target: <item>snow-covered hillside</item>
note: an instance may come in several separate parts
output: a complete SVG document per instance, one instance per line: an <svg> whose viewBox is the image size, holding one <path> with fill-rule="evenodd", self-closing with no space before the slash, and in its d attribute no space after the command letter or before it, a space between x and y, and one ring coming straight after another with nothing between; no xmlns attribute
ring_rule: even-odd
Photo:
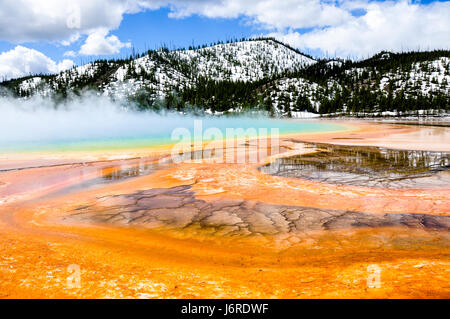
<svg viewBox="0 0 450 319"><path fill-rule="evenodd" d="M241 112L253 109L259 109L274 115L289 116L308 116L312 112L324 114L399 114L411 111L419 114L425 110L450 110L450 51L444 50L397 53L383 52L363 61L313 59L276 40L267 38L225 43L181 50L169 50L164 48L147 52L125 60L99 60L53 75L37 75L0 83L0 88L5 87L22 99L35 95L57 97L58 102L69 93L78 94L87 90L95 90L97 94L132 103L143 109L205 110L211 113Z"/></svg>
<svg viewBox="0 0 450 319"><path fill-rule="evenodd" d="M296 71L315 63L316 61L279 42L269 39L252 40L220 44L196 49L171 51L164 49L156 51L149 51L146 55L127 61L100 61L91 63L68 70L50 79L44 80L38 77L25 80L19 85L22 97L36 94L47 95L51 92L64 87L71 88L77 88L84 86L93 87L110 96L121 97L132 95L143 89L162 97L168 92L193 86L199 77L217 81L236 81L251 82L280 75L284 73Z"/></svg>
<svg viewBox="0 0 450 319"><path fill-rule="evenodd" d="M279 43L269 40L261 41L249 41L215 45L211 47L203 48L199 50L177 51L172 53L178 56L181 60L192 64L194 72L197 76L201 75L215 80L244 81L254 81L270 77L274 75L297 70L315 63L316 61L301 54Z"/></svg>
<svg viewBox="0 0 450 319"><path fill-rule="evenodd" d="M301 78L282 78L282 79L275 81L270 89L270 96L276 111L282 113L285 111L298 112L307 110L310 111L317 111L319 108L321 99L325 96L329 96L332 97L334 92L338 89L340 89L340 85L334 81L327 82L328 90L323 86L311 81Z"/></svg>
<svg viewBox="0 0 450 319"><path fill-rule="evenodd" d="M438 59L430 61L425 61L411 64L409 68L392 70L382 74L378 71L368 67L360 68L354 68L346 70L346 74L354 78L359 78L361 83L368 84L374 90L379 89L385 91L392 89L393 93L397 93L402 90L407 94L410 92L420 92L425 95L432 91L440 91L445 94L450 94L450 58L446 57L442 57ZM393 87L389 88L390 84Z"/></svg>
<svg viewBox="0 0 450 319"><path fill-rule="evenodd" d="M290 78L283 78L273 82L268 92L272 103L278 112L286 115L290 112L313 109L322 113L329 113L329 111L351 114L370 112L374 114L399 114L395 111L404 112L408 110L419 113L430 108L432 104L439 109L444 110L449 108L450 90L450 59L447 52L442 52L448 56L435 57L440 53L430 53L431 57L427 59L426 52L422 53L407 53L395 56L387 53L382 54L366 61L345 64L337 61L321 62L322 66L311 72L294 76ZM409 60L422 60L414 63ZM313 81L318 80L320 84Z"/></svg>
<svg viewBox="0 0 450 319"><path fill-rule="evenodd" d="M423 95L427 94L431 91L440 91L445 94L450 94L450 58L446 57L443 57L437 60L414 63L408 72L389 72L382 77L379 84L381 90L386 90L390 82L392 82L394 91L397 92L403 89L407 94L411 92L419 90Z"/></svg>

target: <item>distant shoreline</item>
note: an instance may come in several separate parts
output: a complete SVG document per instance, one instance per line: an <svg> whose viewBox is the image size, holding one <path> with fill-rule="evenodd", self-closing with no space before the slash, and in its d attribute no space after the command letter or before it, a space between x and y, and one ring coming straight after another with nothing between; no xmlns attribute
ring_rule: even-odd
<svg viewBox="0 0 450 319"><path fill-rule="evenodd" d="M383 121L391 122L397 124L404 124L402 123L410 125L420 125L443 126L450 126L450 114L444 114L440 115L427 115L413 116L409 115L389 116L374 115L364 116L339 116L323 115L316 119L344 120L361 120L370 121L385 122Z"/></svg>

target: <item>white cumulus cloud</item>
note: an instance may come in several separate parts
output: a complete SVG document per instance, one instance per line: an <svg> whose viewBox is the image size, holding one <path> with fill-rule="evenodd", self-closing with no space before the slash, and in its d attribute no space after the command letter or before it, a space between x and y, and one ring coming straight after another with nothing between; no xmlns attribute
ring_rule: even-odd
<svg viewBox="0 0 450 319"><path fill-rule="evenodd" d="M181 18L196 14L211 18L237 18L243 16L247 17L251 23L267 29L300 28L308 28L318 26L322 26L335 25L343 22L351 16L349 12L336 5L336 1L304 0L261 0L257 1L251 0L225 0L221 1L215 0L210 1L195 0L191 1L170 1L171 5L171 11L170 16L176 18Z"/></svg>
<svg viewBox="0 0 450 319"><path fill-rule="evenodd" d="M18 43L29 41L38 41L57 42L66 46L87 37L78 54L92 55L117 53L121 48L130 46L110 33L119 27L125 14L131 14L147 10L155 10L166 7L170 10L169 17L180 19L195 15L211 18L236 18L259 29L259 33L273 35L301 49L317 50L341 56L365 56L381 50L422 49L448 48L450 44L449 29L450 1L434 1L429 4L405 0L394 1L358 0L47 0L43 1L27 0L0 0L0 40ZM358 10L359 14L355 16L353 10Z"/></svg>
<svg viewBox="0 0 450 319"><path fill-rule="evenodd" d="M27 0L2 0L0 14L0 39L17 43L29 41L64 41L63 44L67 44L77 39L79 35L87 34L98 28L116 29L120 25L124 13L132 13L137 9L136 4L140 1L100 0L47 0L43 1Z"/></svg>
<svg viewBox="0 0 450 319"><path fill-rule="evenodd" d="M131 47L131 42L123 43L114 35L107 36L109 31L105 29L99 29L92 33L88 36L85 42L81 47L79 53L82 55L105 55L118 53L124 47Z"/></svg>
<svg viewBox="0 0 450 319"><path fill-rule="evenodd" d="M397 1L349 0L258 0L173 0L168 2L171 9L170 17L181 18L197 15L213 18L243 18L246 22L254 25L262 29L262 34L276 37L300 49L317 51L343 57L351 56L361 58L383 50L399 51L404 50L423 50L445 48L450 48L450 1L434 1L428 4L422 4L416 1L401 0ZM359 14L352 14L357 10Z"/></svg>
<svg viewBox="0 0 450 319"><path fill-rule="evenodd" d="M0 40L4 40L17 43L29 41L57 41L64 45L68 45L74 42L82 35L88 35L99 29L113 30L118 28L123 19L123 15L135 13L145 10L155 10L165 6L170 8L170 17L177 18L182 18L195 14L211 18L235 18L243 16L247 17L251 23L255 23L268 28L300 28L316 26L334 25L343 21L349 16L348 12L336 5L336 1L310 0L206 0L64 0L47 0L43 1L27 0L1 0L0 23Z"/></svg>
<svg viewBox="0 0 450 319"><path fill-rule="evenodd" d="M57 63L42 53L36 50L27 48L20 45L11 50L0 54L0 79L8 79L26 76L32 74L43 74L56 73L70 68L74 65L73 61L66 59L58 63Z"/></svg>
<svg viewBox="0 0 450 319"><path fill-rule="evenodd" d="M404 0L397 1L345 0L334 1L330 0L262 0L258 1L250 0L218 0L206 1L200 0L182 1L174 0L169 2L171 10L170 17L181 18L196 14L211 18L235 18L244 17L247 22L268 31L267 35L276 37L300 49L320 51L325 54L334 55L345 57L350 56L358 58L366 57L382 50L400 51L407 50L446 48L450 48L450 1L439 2L435 1L428 4ZM359 14L353 15L354 10L358 10Z"/></svg>
<svg viewBox="0 0 450 319"><path fill-rule="evenodd" d="M270 34L300 49L312 49L343 57L347 56L360 58L369 56L382 50L398 51L440 49L448 49L450 45L450 2L436 2L429 5L414 4L408 1L371 2L364 5L365 14L358 17L353 17L340 24L324 28L318 28L303 34L291 30L286 33L276 32Z"/></svg>
<svg viewBox="0 0 450 319"><path fill-rule="evenodd" d="M87 35L89 41L96 37L100 29L109 31L117 29L121 23L124 14L132 14L147 9L157 8L152 0L76 0L47 0L43 1L29 0L0 0L0 41L6 41L17 44L27 42L41 41L58 43L64 46L69 46L82 37ZM116 52L115 48L121 43L116 36L109 36L102 42L107 53ZM91 41L83 51L93 46ZM104 46L107 42L108 48Z"/></svg>
<svg viewBox="0 0 450 319"><path fill-rule="evenodd" d="M68 57L76 57L76 55L77 55L75 51L71 50L65 52L64 51L63 56Z"/></svg>

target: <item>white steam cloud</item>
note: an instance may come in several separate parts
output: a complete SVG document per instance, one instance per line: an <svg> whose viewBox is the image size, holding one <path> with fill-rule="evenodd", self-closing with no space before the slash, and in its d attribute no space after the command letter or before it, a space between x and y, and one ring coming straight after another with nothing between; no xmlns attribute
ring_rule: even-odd
<svg viewBox="0 0 450 319"><path fill-rule="evenodd" d="M258 128L262 127L271 128L278 125L275 120L253 114L251 118L244 116L230 118L206 116L201 118L191 115L184 115L176 113L167 113L163 114L147 111L139 111L132 105L126 105L123 100L116 102L105 96L98 96L93 93L87 93L80 97L73 97L60 104L56 104L52 99L35 96L27 100L10 97L0 97L0 152L9 149L38 149L60 143L64 145L72 143L88 142L89 144L106 142L126 144L132 140L147 141L152 144L177 143L171 139L172 133L176 128L184 128L194 133L195 119L202 119L202 126L204 130L211 128L218 128L224 134L227 128ZM291 123L293 127L299 124Z"/></svg>
<svg viewBox="0 0 450 319"><path fill-rule="evenodd" d="M149 112L140 112L134 111L130 108L126 108L106 97L91 95L86 95L80 98L73 99L58 106L48 98L34 97L28 100L20 100L8 97L0 97L0 143L43 142L97 140L123 138L167 136L172 128L184 125L187 119L177 115L160 115Z"/></svg>
<svg viewBox="0 0 450 319"><path fill-rule="evenodd" d="M193 135L198 132L196 124L201 120L201 134L211 128L225 136L227 129L253 129L260 133L260 129L278 129L282 132L288 132L336 130L338 125L313 122L302 122L271 119L261 114L257 115L253 113L251 117L243 115L230 117L198 116L166 112L161 114L149 111L138 111L134 105L127 104L123 101L114 101L105 96L99 96L94 93L87 93L80 97L70 97L62 103L56 104L53 99L36 96L29 99L19 99L9 96L0 97L0 154L19 151L68 148L81 149L95 147L121 147L147 146L179 143L179 139L172 140L172 134L176 129L181 128Z"/></svg>

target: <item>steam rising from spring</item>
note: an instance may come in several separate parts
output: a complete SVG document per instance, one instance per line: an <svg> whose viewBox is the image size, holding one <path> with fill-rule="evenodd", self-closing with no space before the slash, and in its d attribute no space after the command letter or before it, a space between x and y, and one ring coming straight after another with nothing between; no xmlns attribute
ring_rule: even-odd
<svg viewBox="0 0 450 319"><path fill-rule="evenodd" d="M138 111L136 107L123 101L114 101L105 96L99 96L93 93L87 93L80 97L70 97L62 103L56 104L53 99L37 96L27 99L18 99L10 97L0 97L0 151L27 149L50 149L56 144L60 146L87 143L92 147L100 147L106 142L111 146L115 147L119 144L127 146L130 142L143 141L140 145L149 145L175 143L171 138L172 132L177 128L184 128L192 132L194 127L194 119L202 119L203 130L210 128L217 128L224 133L227 128L252 128L256 130L263 128L271 129L278 128L281 132L299 132L331 130L335 130L337 125L324 123L291 121L270 119L262 115L226 117L198 116L167 112L163 114L149 111Z"/></svg>
<svg viewBox="0 0 450 319"><path fill-rule="evenodd" d="M150 112L142 112L134 111L132 107L124 107L121 103L115 102L106 97L87 94L79 98L72 99L63 104L56 105L50 98L34 97L27 100L22 100L6 97L0 98L0 143L44 141L70 141L127 138L142 136L159 136L171 128L186 124L186 118L178 115L160 115Z"/></svg>

